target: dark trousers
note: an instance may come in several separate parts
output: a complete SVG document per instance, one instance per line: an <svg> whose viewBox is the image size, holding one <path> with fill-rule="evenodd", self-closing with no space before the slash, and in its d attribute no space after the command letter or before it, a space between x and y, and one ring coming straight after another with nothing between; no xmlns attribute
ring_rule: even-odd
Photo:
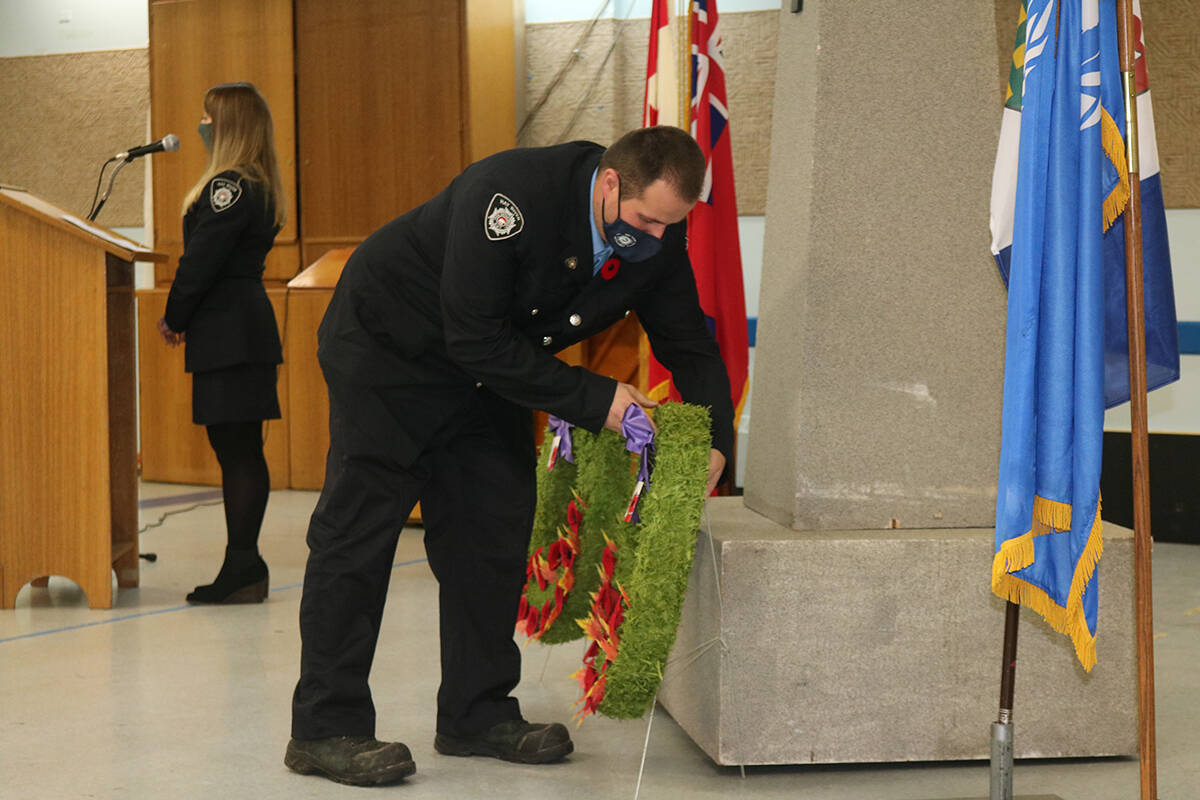
<svg viewBox="0 0 1200 800"><path fill-rule="evenodd" d="M520 680L520 652L513 638L536 499L535 458L531 413L480 389L470 407L442 429L413 465L405 465L379 455L379 449L355 446L365 425L357 402L352 409L331 394L331 441L324 486L308 530L309 555L300 610L301 676L294 694L292 735L300 740L346 735L375 735L375 712L368 684L399 534L414 505L420 500L428 560L439 583L441 683L437 698L437 732L458 736L473 735L505 720L521 718L517 700L508 695ZM413 607L402 613L425 616L431 610Z"/></svg>

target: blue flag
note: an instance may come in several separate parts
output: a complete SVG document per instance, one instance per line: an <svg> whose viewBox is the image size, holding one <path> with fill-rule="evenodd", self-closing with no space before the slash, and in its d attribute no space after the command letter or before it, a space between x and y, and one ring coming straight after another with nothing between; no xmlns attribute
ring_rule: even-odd
<svg viewBox="0 0 1200 800"><path fill-rule="evenodd" d="M992 586L997 595L1037 610L1055 629L1069 635L1084 669L1094 666L1098 608L1095 569L1102 551L1099 490L1105 402L1105 236L1128 203L1129 188L1121 133L1121 79L1117 62L1115 0L1028 0L1024 30L1023 62L1019 64L1019 144L1007 146L1016 154L1001 446ZM998 180L1006 145L1002 140L997 168Z"/></svg>
<svg viewBox="0 0 1200 800"><path fill-rule="evenodd" d="M1178 332L1166 224L1139 4L1133 1L1135 42L1142 221L1142 249L1147 377L1147 389L1151 391L1179 379ZM1023 0L1002 120L999 150L994 175L991 209L992 251L1004 282L1008 284L1012 254L1018 154L1020 145L1028 0ZM1108 199L1105 210L1104 261L1105 289L1105 356L1104 389L1105 408L1111 408L1129 400L1128 349L1125 279L1124 228L1122 223L1108 224L1127 205L1128 193L1123 189ZM1098 2L1103 57L1111 62L1103 71L1106 77L1118 69L1115 39L1115 11L1110 0ZM1102 85L1104 106L1114 126L1102 129L1104 137L1116 138L1125 128L1124 109L1118 86L1111 81ZM1039 16L1038 24L1054 26L1053 16ZM1108 151L1123 150L1123 144L1114 144Z"/></svg>

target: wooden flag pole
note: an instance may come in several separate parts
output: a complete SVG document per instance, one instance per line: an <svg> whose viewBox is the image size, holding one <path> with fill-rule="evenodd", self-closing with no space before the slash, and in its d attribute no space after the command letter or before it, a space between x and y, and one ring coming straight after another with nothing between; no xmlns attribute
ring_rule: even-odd
<svg viewBox="0 0 1200 800"><path fill-rule="evenodd" d="M1135 544L1135 607L1137 632L1139 733L1141 800L1157 799L1152 586L1152 546L1148 481L1148 440L1144 305L1143 299L1142 239L1140 182L1139 178L1135 33L1131 0L1117 0L1118 46L1125 86L1126 148L1129 169L1130 199L1124 218L1131 416L1132 480Z"/></svg>
<svg viewBox="0 0 1200 800"><path fill-rule="evenodd" d="M690 109L692 93L691 80L691 0L683 0L680 4L679 17L678 79L677 84L679 96L679 127L686 131L690 131Z"/></svg>

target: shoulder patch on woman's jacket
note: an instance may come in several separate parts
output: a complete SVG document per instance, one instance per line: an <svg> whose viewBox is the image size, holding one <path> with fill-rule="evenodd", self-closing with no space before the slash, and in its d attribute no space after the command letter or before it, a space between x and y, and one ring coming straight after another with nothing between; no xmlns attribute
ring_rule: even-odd
<svg viewBox="0 0 1200 800"><path fill-rule="evenodd" d="M236 204L243 192L240 182L220 177L213 179L210 185L210 203L215 213L226 210Z"/></svg>
<svg viewBox="0 0 1200 800"><path fill-rule="evenodd" d="M503 194L497 193L492 197L485 215L485 231L487 238L494 241L506 239L516 235L522 230L524 221L522 213L513 201Z"/></svg>

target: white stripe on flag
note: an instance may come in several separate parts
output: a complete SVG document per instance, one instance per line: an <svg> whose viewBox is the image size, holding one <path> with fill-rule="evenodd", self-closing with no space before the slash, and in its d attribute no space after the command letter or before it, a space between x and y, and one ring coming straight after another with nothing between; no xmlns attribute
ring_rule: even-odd
<svg viewBox="0 0 1200 800"><path fill-rule="evenodd" d="M1137 100L1139 152L1139 175L1142 180L1159 173L1160 167L1156 141L1150 89L1138 95Z"/></svg>
<svg viewBox="0 0 1200 800"><path fill-rule="evenodd" d="M995 255L1012 245L1021 116L1020 112L1004 107L999 142L992 183L990 222L992 237L991 251Z"/></svg>

